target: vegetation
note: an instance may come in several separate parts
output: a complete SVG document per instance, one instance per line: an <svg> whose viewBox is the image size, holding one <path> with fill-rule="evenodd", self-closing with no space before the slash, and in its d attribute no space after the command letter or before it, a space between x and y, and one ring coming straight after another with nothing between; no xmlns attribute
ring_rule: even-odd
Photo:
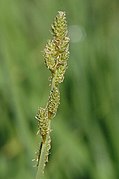
<svg viewBox="0 0 119 179"><path fill-rule="evenodd" d="M51 136L52 140L52 146L49 157L49 161L45 169L44 179L119 179L119 145L118 141L119 129L119 93L119 82L118 78L119 72L119 55L118 46L119 42L118 7L119 3L117 0L83 1L73 0L65 1L45 0L41 1L37 0L20 0L22 1L14 0L10 1L6 0L1 0L0 3L0 179L31 179L35 178L37 168L33 168L34 163L32 161L41 141L38 136L34 135L37 131L37 123L34 117L39 105L45 106L50 90L48 79L50 72L45 68L41 51L44 49L47 39L50 39L49 35L50 25L57 12L61 10L66 12L70 39L70 59L68 65L68 69L66 72L66 77L63 84L60 88L61 94L61 104L58 109L57 118L53 120Z"/></svg>

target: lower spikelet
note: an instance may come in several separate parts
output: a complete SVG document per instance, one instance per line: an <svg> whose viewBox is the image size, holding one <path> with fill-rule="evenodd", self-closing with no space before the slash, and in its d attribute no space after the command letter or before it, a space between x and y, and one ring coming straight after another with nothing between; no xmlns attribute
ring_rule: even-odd
<svg viewBox="0 0 119 179"><path fill-rule="evenodd" d="M38 134L39 132L42 138L43 142L45 142L46 136L49 131L49 126L48 128L49 124L48 119L49 121L48 116L48 110L46 107L45 109L40 107L36 116L36 118L38 121Z"/></svg>

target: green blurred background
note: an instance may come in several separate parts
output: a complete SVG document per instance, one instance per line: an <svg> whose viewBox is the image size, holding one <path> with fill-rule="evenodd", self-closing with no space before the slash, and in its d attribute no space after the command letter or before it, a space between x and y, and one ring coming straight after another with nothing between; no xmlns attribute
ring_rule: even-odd
<svg viewBox="0 0 119 179"><path fill-rule="evenodd" d="M31 179L35 178L36 168L33 168L34 163L32 161L39 146L40 140L36 135L37 129L37 123L34 117L39 106L44 106L47 101L50 88L48 80L50 73L45 66L42 52L48 39L51 39L50 28L53 20L56 15L58 10L66 11L70 38L70 57L64 83L61 86L61 103L56 117L52 122L52 147L45 173L45 179L119 179L119 86L119 47L119 10L119 0L58 0L0 0L0 179Z"/></svg>

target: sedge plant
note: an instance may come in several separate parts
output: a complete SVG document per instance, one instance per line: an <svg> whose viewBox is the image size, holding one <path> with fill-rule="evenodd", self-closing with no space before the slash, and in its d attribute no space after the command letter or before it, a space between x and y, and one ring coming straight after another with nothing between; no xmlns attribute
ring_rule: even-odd
<svg viewBox="0 0 119 179"><path fill-rule="evenodd" d="M51 131L51 122L52 120L55 116L57 112L58 107L60 103L60 95L59 84L63 82L64 78L64 75L67 68L67 63L69 55L69 39L68 34L66 17L65 12L59 11L56 17L55 18L53 23L51 27L53 38L47 42L47 43L44 50L44 58L46 66L50 71L51 72L50 83L51 88L46 106L44 108L40 107L37 113L36 118L38 122L38 130L37 134L39 134L41 139L41 142L39 150L36 161L37 161L37 170L36 179L41 179L43 175L45 166L48 161L49 149L50 151L51 145L51 139L50 135Z"/></svg>

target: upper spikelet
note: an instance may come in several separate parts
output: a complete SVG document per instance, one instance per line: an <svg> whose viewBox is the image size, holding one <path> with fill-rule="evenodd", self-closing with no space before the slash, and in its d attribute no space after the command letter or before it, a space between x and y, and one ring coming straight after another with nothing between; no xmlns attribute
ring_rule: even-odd
<svg viewBox="0 0 119 179"><path fill-rule="evenodd" d="M66 36L68 32L67 29L67 25L65 12L59 11L58 10L58 15L56 17L52 26L52 28L53 36L58 39L62 39Z"/></svg>
<svg viewBox="0 0 119 179"><path fill-rule="evenodd" d="M55 82L54 82L56 86L60 83L63 82L64 78L64 74L67 68L67 62L69 55L69 39L68 35L67 24L66 19L65 12L59 11L58 14L55 19L54 22L51 27L52 28L53 38L52 40L48 41L44 50L44 57L47 68L50 69L52 75L51 79L55 80Z"/></svg>

